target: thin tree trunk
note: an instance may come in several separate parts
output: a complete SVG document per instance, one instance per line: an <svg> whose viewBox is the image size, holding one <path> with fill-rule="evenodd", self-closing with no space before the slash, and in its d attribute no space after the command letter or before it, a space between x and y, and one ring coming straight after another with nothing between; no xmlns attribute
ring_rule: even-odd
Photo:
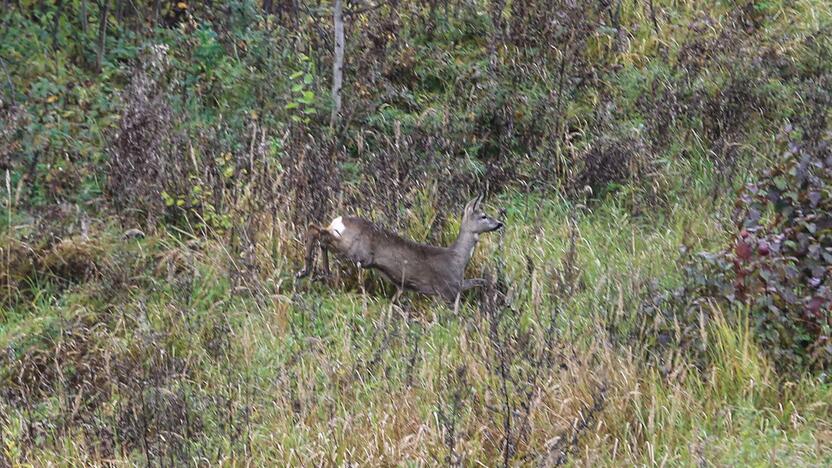
<svg viewBox="0 0 832 468"><path fill-rule="evenodd" d="M438 0L430 0L429 5L429 12L427 18L425 19L426 33L429 40L432 39L435 26L435 13Z"/></svg>
<svg viewBox="0 0 832 468"><path fill-rule="evenodd" d="M86 36L88 29L87 6L87 0L81 0L80 11L80 17L82 28L83 35Z"/></svg>
<svg viewBox="0 0 832 468"><path fill-rule="evenodd" d="M154 9L154 27L159 25L158 24L158 23L161 11L161 0L155 0Z"/></svg>
<svg viewBox="0 0 832 468"><path fill-rule="evenodd" d="M99 7L100 14L99 15L99 23L98 48L96 62L96 68L97 72L101 73L105 51L107 27L107 20L109 12L109 0L100 0Z"/></svg>
<svg viewBox="0 0 832 468"><path fill-rule="evenodd" d="M299 17L299 0L292 0L292 23L296 29L298 27Z"/></svg>
<svg viewBox="0 0 832 468"><path fill-rule="evenodd" d="M334 12L333 15L335 39L334 52L332 94L333 106L331 118L331 126L335 129L341 110L341 92L343 80L343 70L345 45L344 27L342 5L342 0L335 0Z"/></svg>
<svg viewBox="0 0 832 468"><path fill-rule="evenodd" d="M58 43L58 30L60 26L60 19L62 15L64 5L63 0L57 0L56 5L56 12L53 21L51 34L52 36L52 45L54 49L57 49Z"/></svg>
<svg viewBox="0 0 832 468"><path fill-rule="evenodd" d="M7 82L9 91L9 95L12 105L16 105L15 93L16 94L13 82L7 68L4 60L0 56L0 67L3 71L6 77Z"/></svg>

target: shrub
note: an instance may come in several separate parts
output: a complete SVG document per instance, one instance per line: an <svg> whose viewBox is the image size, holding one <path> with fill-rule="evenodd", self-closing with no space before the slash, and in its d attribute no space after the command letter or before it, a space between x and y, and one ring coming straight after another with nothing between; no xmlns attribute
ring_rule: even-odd
<svg viewBox="0 0 832 468"><path fill-rule="evenodd" d="M781 370L790 373L799 373L806 369L827 370L832 363L832 343L829 338L832 331L832 158L829 132L797 131L789 124L778 137L781 153L779 159L756 180L742 188L735 203L736 233L733 241L721 251L700 254L697 258L686 260L686 286L644 305L648 315L653 315L659 331L657 341L665 344L674 341L690 351L696 351L700 330L711 309L705 303L715 301L733 305L737 310L748 309L758 341Z"/></svg>
<svg viewBox="0 0 832 468"><path fill-rule="evenodd" d="M166 51L164 47L151 47L148 51L144 66L137 70L124 94L124 106L111 147L107 188L107 194L119 210L129 209L144 212L150 217L162 211L162 200L159 194L163 191L162 176L171 175L177 167L169 167L171 144L172 111L161 95L158 77L163 74L166 67Z"/></svg>
<svg viewBox="0 0 832 468"><path fill-rule="evenodd" d="M788 126L780 136L782 152L780 161L766 171L760 181L745 186L737 203L740 231L733 250L720 253L719 259L730 262L734 279L728 299L747 304L753 308L755 321L760 331L760 338L770 349L781 364L811 363L815 367L828 368L832 362L832 343L829 338L832 326L832 214L832 148L828 132L821 140L813 141Z"/></svg>

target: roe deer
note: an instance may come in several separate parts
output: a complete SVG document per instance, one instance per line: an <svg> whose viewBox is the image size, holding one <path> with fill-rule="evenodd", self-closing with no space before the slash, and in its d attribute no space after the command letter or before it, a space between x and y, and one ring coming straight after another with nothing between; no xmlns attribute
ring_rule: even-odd
<svg viewBox="0 0 832 468"><path fill-rule="evenodd" d="M369 268L377 270L389 281L397 287L397 298L404 288L430 295L437 295L449 303L456 301L461 291L485 284L482 279L464 279L464 271L471 258L481 233L494 231L503 227L502 223L486 215L481 209L482 195L466 204L457 240L447 248L421 244L407 240L368 221L357 217L337 216L326 229L313 224L309 226L306 243L305 267L295 275L300 278L311 274L314 265L315 247L317 243L321 246L324 274L329 275L328 247L332 247L335 251L355 263L360 268Z"/></svg>

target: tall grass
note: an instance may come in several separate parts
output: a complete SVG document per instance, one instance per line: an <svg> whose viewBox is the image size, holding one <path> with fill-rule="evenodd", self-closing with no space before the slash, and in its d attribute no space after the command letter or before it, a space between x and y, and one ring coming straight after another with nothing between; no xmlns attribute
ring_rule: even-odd
<svg viewBox="0 0 832 468"><path fill-rule="evenodd" d="M638 327L638 303L653 277L672 285L677 279L676 252L681 241L704 247L719 240L718 228L692 206L650 223L631 218L612 201L584 211L565 202L512 196L494 202L506 205L508 221L504 237L484 238L472 270L493 272L502 264L505 285L518 291L494 338L494 314L477 294L469 296L456 317L440 304L412 295L399 306L348 281L332 285L293 283L285 259L271 257L269 237L259 239L255 252L265 269L255 276L246 275L221 243L205 240L193 243L172 232L136 242L109 236L111 256L128 255L143 274L125 296L104 297L96 281L75 286L62 302L40 304L26 316L54 319L6 323L0 335L0 345L15 352L4 365L4 381L10 383L47 354L71 351L53 364L67 367L57 374L41 368L41 379L52 379L47 395L32 391L14 406L3 402L3 454L10 463L100 462L109 459L124 463L172 460L234 464L388 464L501 463L507 434L516 446L508 459L513 464L569 462L576 464L780 464L821 465L830 461L830 385L810 376L790 383L780 380L756 346L746 318L735 328L716 307L702 333L702 346L710 354L709 368L698 369L679 352L664 369L645 359L637 344L612 339L608 331L612 324ZM82 366L101 366L106 355L117 369L138 358L138 391L144 402L132 407L131 384L122 377L103 400L87 401L91 389L74 378L93 379ZM122 439L109 449L93 428L124 429L124 408L144 408L145 442ZM549 319L558 324L552 347L552 365L532 365L541 351ZM570 237L574 239L574 292L563 294L564 263L570 255ZM495 339L516 351L503 362L496 352ZM506 428L503 396L512 398L511 427ZM506 363L513 378L505 380L496 369ZM179 423L162 417L165 412L185 415ZM181 447L168 439L190 436ZM75 426L62 425L77 411Z"/></svg>

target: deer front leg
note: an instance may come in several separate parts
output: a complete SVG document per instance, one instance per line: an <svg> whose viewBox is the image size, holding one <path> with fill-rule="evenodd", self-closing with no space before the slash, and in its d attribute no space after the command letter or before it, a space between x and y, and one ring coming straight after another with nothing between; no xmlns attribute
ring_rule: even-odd
<svg viewBox="0 0 832 468"><path fill-rule="evenodd" d="M329 247L328 242L321 242L322 259L323 267L323 275L328 278L330 275L328 248Z"/></svg>
<svg viewBox="0 0 832 468"><path fill-rule="evenodd" d="M322 230L323 229L311 223L308 229L305 247L305 264L302 270L296 273L296 278L302 278L308 276L314 268L315 250L316 245L319 241ZM328 270L328 263L325 268ZM327 256L323 257L328 260Z"/></svg>
<svg viewBox="0 0 832 468"><path fill-rule="evenodd" d="M400 298L404 292L403 288L397 287L396 286L396 291L391 301L391 304L395 304Z"/></svg>
<svg viewBox="0 0 832 468"><path fill-rule="evenodd" d="M475 278L471 279L467 279L463 280L462 287L462 291L477 287L484 287L486 283L484 279L480 278Z"/></svg>

